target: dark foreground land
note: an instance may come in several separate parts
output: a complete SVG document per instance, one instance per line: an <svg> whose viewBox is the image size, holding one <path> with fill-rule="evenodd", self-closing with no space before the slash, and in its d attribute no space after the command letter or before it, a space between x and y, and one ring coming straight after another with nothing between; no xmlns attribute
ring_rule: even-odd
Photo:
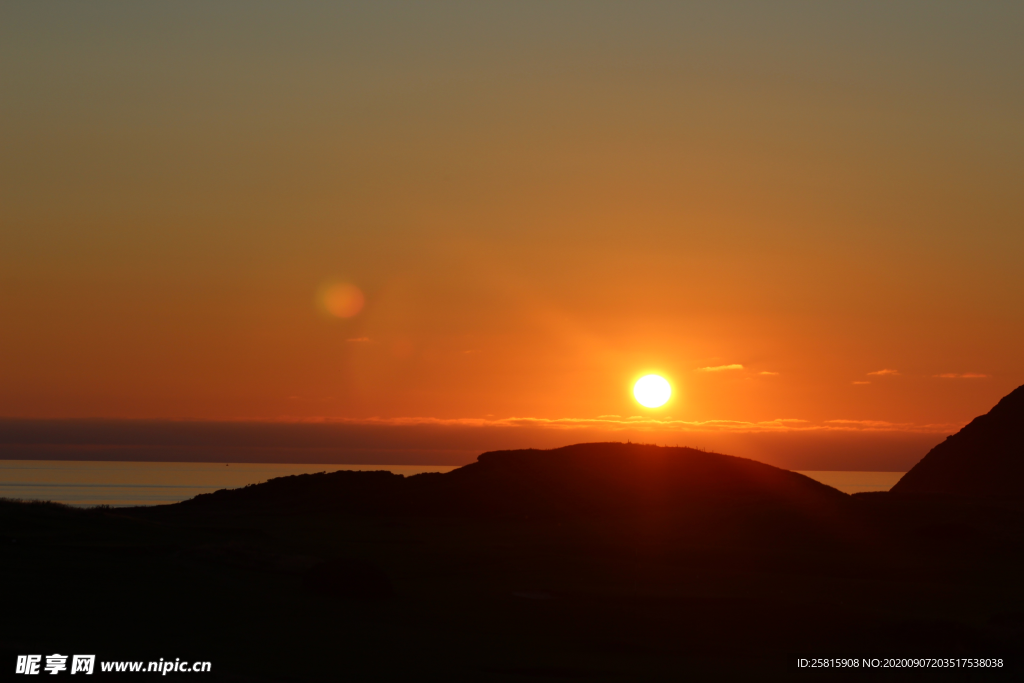
<svg viewBox="0 0 1024 683"><path fill-rule="evenodd" d="M0 569L4 591L0 634L3 674L13 673L15 654L90 653L102 660L210 660L213 673L169 674L168 679L256 681L405 681L916 680L1024 680L1024 505L1021 500L879 494L849 497L792 473L697 451L620 445L579 446L559 461L537 451L490 455L456 475L427 475L406 479L383 473L308 474L156 508L78 510L50 504L0 502ZM796 657L1003 658L1004 668L936 670L797 669ZM97 674L99 680L156 680L160 674Z"/></svg>

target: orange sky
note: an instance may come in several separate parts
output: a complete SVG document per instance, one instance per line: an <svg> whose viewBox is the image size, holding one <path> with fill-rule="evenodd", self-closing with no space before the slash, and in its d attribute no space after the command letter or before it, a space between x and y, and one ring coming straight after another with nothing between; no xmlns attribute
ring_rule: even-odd
<svg viewBox="0 0 1024 683"><path fill-rule="evenodd" d="M1018 5L880 4L685 7L677 3L587 3L271 4L227 3L153 7L124 3L54 6L7 4L0 11L0 312L0 416L261 419L627 420L636 415L676 421L670 429L877 429L946 435L1024 382L1024 245L1023 12ZM677 396L661 410L642 409L630 396L631 381L650 371L669 377ZM331 283L351 283L366 296L361 311L349 318L331 317L318 298Z"/></svg>

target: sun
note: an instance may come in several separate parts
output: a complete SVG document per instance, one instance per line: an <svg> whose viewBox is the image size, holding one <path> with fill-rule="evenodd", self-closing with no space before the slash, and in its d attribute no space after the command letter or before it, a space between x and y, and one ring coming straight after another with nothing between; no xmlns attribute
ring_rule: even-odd
<svg viewBox="0 0 1024 683"><path fill-rule="evenodd" d="M641 405L650 408L656 408L665 404L670 398L672 391L671 387L668 381L659 375L650 374L643 377L638 380L634 386L633 392L636 399Z"/></svg>

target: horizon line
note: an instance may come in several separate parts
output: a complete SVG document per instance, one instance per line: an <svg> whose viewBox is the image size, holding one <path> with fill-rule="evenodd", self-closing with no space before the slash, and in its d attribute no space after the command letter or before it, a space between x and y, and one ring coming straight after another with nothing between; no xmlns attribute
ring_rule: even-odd
<svg viewBox="0 0 1024 683"><path fill-rule="evenodd" d="M572 417L552 418L532 417L478 418L394 417L337 417L333 416L301 417L294 416L223 418L179 417L34 417L0 416L0 423L29 422L33 423L56 422L74 423L189 424L274 425L337 425L379 427L413 427L418 426L494 428L545 427L567 430L590 428L604 428L616 431L633 428L644 428L649 430L670 429L678 431L721 433L726 432L764 433L769 432L895 432L922 433L956 433L968 423L919 423L839 418L817 421L795 418L776 418L771 420L751 421L725 419L687 420L638 416L623 417L603 415L596 417L576 418Z"/></svg>

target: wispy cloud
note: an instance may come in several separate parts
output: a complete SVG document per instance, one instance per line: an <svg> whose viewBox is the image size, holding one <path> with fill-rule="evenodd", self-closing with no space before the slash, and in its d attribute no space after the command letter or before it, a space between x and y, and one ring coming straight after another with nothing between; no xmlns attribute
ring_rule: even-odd
<svg viewBox="0 0 1024 683"><path fill-rule="evenodd" d="M711 366L700 368L698 368L694 371L703 372L715 372L731 370L742 370L743 366L740 364L731 364L727 365L715 366Z"/></svg>
<svg viewBox="0 0 1024 683"><path fill-rule="evenodd" d="M943 374L934 375L934 377L943 378L986 378L990 376L986 374L976 373L964 373L960 374L956 373L941 373Z"/></svg>
<svg viewBox="0 0 1024 683"><path fill-rule="evenodd" d="M758 374L764 376L777 376L781 373L773 371L762 371Z"/></svg>
<svg viewBox="0 0 1024 683"><path fill-rule="evenodd" d="M873 420L861 420L839 419L825 420L825 424L866 427L873 428L888 428L912 426L912 423L892 423L887 421Z"/></svg>
<svg viewBox="0 0 1024 683"><path fill-rule="evenodd" d="M869 381L853 381L852 384L857 385L869 385L872 383Z"/></svg>
<svg viewBox="0 0 1024 683"><path fill-rule="evenodd" d="M612 431L637 430L656 432L717 432L740 433L802 432L878 432L905 432L946 433L959 429L963 425L943 424L918 425L913 423L893 423L884 421L835 419L819 423L797 418L781 418L754 422L735 420L698 420L692 421L667 418L659 419L646 416L633 416L625 417L605 415L593 418L557 418L513 417L493 419L471 418L421 418L417 417L393 418L305 418L296 421L376 426L421 426L499 428L521 428L534 427L570 430L597 429Z"/></svg>
<svg viewBox="0 0 1024 683"><path fill-rule="evenodd" d="M187 420L16 420L0 417L0 445L93 443L114 447L130 445L215 445L230 442L253 447L380 448L380 439L390 433L389 439L405 448L411 443L427 443L437 434L453 430L466 434L468 430L488 443L503 443L502 438L542 431L563 432L557 439L604 440L640 433L669 438L686 434L737 434L915 433L920 434L951 434L964 424L936 424L894 423L880 420L834 419L822 422L792 417L757 421L719 419L689 420L645 416L584 418L506 417L459 418L391 417L340 418L336 417L301 418L282 416L276 419L248 419L217 421ZM54 434L61 434L59 442L54 442Z"/></svg>
<svg viewBox="0 0 1024 683"><path fill-rule="evenodd" d="M897 375L901 374L897 370L893 369L883 369L878 371L868 372L867 375L872 376L878 376Z"/></svg>

